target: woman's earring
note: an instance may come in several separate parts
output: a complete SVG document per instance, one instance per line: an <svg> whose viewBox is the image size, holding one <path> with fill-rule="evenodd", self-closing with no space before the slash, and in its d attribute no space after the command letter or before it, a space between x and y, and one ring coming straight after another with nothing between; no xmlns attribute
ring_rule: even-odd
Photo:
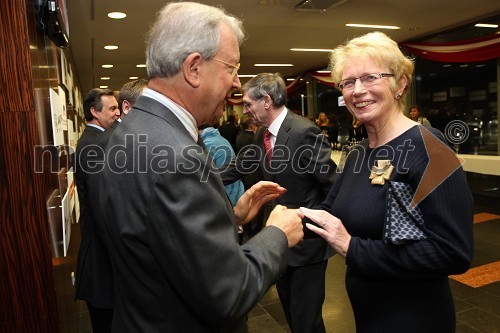
<svg viewBox="0 0 500 333"><path fill-rule="evenodd" d="M398 101L401 97L401 93L398 92L395 97Z"/></svg>

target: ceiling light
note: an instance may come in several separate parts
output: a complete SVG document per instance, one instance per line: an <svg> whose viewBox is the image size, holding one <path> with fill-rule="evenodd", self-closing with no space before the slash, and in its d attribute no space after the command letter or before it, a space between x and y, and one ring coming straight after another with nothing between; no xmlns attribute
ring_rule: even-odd
<svg viewBox="0 0 500 333"><path fill-rule="evenodd" d="M255 67L293 67L293 64L254 64Z"/></svg>
<svg viewBox="0 0 500 333"><path fill-rule="evenodd" d="M245 78L251 78L257 76L255 75L249 75L241 74L243 75L238 75L238 77Z"/></svg>
<svg viewBox="0 0 500 333"><path fill-rule="evenodd" d="M442 67L447 68L453 66L450 64L446 64L442 65Z"/></svg>
<svg viewBox="0 0 500 333"><path fill-rule="evenodd" d="M111 64L106 64L102 65L102 68L113 68L113 65Z"/></svg>
<svg viewBox="0 0 500 333"><path fill-rule="evenodd" d="M327 70L319 70L315 72L319 73L331 73L331 71Z"/></svg>
<svg viewBox="0 0 500 333"><path fill-rule="evenodd" d="M127 15L125 13L121 12L111 12L107 14L107 16L113 19L122 19L126 17Z"/></svg>
<svg viewBox="0 0 500 333"><path fill-rule="evenodd" d="M136 66L136 67L141 68L145 68L146 66L146 64L139 64L137 65Z"/></svg>
<svg viewBox="0 0 500 333"><path fill-rule="evenodd" d="M110 77L102 77L99 79L104 80L110 80Z"/></svg>
<svg viewBox="0 0 500 333"><path fill-rule="evenodd" d="M104 89L108 88L108 86L106 85L102 85L100 86L99 87L99 88Z"/></svg>
<svg viewBox="0 0 500 333"><path fill-rule="evenodd" d="M104 49L109 50L114 50L118 49L118 46L114 45L108 45L104 46Z"/></svg>
<svg viewBox="0 0 500 333"><path fill-rule="evenodd" d="M287 78L286 81L293 81L296 79L292 78Z"/></svg>
<svg viewBox="0 0 500 333"><path fill-rule="evenodd" d="M496 24L489 24L477 23L479 24L475 24L475 27L492 28L498 28L498 25Z"/></svg>
<svg viewBox="0 0 500 333"><path fill-rule="evenodd" d="M293 48L289 49L292 51L305 52L331 52L334 50L332 49L316 49L310 48L312 49L306 48Z"/></svg>
<svg viewBox="0 0 500 333"><path fill-rule="evenodd" d="M138 79L138 77L136 76L132 76L128 78L132 80Z"/></svg>
<svg viewBox="0 0 500 333"><path fill-rule="evenodd" d="M389 29L396 30L401 28L397 26L373 25L361 24L346 24L347 27L358 27L365 28L384 29Z"/></svg>
<svg viewBox="0 0 500 333"><path fill-rule="evenodd" d="M465 68L469 66L470 65L466 64L462 64L458 67Z"/></svg>

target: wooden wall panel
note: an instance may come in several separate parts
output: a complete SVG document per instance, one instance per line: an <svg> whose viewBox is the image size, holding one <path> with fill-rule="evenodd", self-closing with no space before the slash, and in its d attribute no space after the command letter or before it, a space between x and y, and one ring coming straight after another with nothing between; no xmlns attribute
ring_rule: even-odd
<svg viewBox="0 0 500 333"><path fill-rule="evenodd" d="M0 120L1 146L0 150L2 175L0 210L4 213L0 225L0 233L2 237L0 252L0 262L4 273L1 277L2 294L0 298L0 320L2 332L58 332L53 274L44 198L43 175L32 173L32 167L35 163L32 146L37 136L34 112L1 112Z"/></svg>
<svg viewBox="0 0 500 333"><path fill-rule="evenodd" d="M2 19L2 24L0 24L0 46L2 54L0 62L0 112L29 111L34 111L31 63L29 51L29 37L26 22L27 17L25 0L8 0L0 2L0 16ZM27 1L32 9L34 5L31 1Z"/></svg>
<svg viewBox="0 0 500 333"><path fill-rule="evenodd" d="M43 157L34 155L34 146L42 143L40 137L47 136L47 128L39 128L39 119L44 118L49 110L35 109L35 98L34 81L37 88L37 95L42 105L47 103L48 89L53 82L48 66L47 54L54 52L55 46L47 44L47 40L37 28L34 0L8 0L0 2L0 14L3 21L0 27L0 44L2 55L0 59L0 236L0 332L18 332L56 333L61 331L57 311L55 278L50 248L50 243L46 207L46 200L57 183L57 175L50 172L48 168L42 173L34 173L35 160Z"/></svg>

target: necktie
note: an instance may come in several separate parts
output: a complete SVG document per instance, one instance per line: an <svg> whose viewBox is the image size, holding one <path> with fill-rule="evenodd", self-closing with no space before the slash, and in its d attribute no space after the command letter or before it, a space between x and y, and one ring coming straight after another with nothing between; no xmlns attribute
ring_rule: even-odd
<svg viewBox="0 0 500 333"><path fill-rule="evenodd" d="M266 156L266 157L270 162L272 155L272 150L271 139L271 135L272 135L270 131L266 129L264 136L264 140L263 140Z"/></svg>

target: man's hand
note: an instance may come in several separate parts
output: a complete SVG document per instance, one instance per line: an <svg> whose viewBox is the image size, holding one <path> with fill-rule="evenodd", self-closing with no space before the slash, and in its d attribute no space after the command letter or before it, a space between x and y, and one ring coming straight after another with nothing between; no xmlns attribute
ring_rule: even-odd
<svg viewBox="0 0 500 333"><path fill-rule="evenodd" d="M266 226L274 226L279 228L285 233L288 240L288 247L290 248L296 245L303 240L304 233L303 230L302 220L299 214L299 209L288 209L284 206L278 205L273 209L267 221Z"/></svg>
<svg viewBox="0 0 500 333"><path fill-rule="evenodd" d="M238 224L243 225L247 223L258 213L260 209L265 203L278 197L285 193L286 189L278 185L280 184L267 181L260 181L249 189L241 196L233 210Z"/></svg>

